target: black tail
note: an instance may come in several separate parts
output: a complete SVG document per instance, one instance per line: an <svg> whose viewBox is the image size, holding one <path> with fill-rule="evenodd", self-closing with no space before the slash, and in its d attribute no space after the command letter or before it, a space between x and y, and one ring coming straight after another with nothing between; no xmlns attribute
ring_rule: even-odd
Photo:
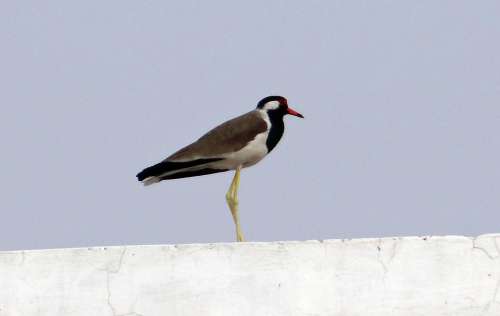
<svg viewBox="0 0 500 316"><path fill-rule="evenodd" d="M204 164L216 161L222 160L222 158L210 158L208 159L200 159L189 161L184 162L180 162L164 161L149 167L138 173L136 177L137 177L140 182L149 177L159 177L165 173L173 171L187 168Z"/></svg>

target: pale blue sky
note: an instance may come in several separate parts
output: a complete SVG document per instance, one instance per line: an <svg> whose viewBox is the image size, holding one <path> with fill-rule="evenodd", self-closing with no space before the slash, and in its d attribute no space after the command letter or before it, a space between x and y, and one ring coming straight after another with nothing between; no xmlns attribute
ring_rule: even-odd
<svg viewBox="0 0 500 316"><path fill-rule="evenodd" d="M291 106L306 116L306 120L287 118L287 131L281 143L261 164L243 171L240 195L242 224L248 240L262 241L368 237L407 235L480 234L500 231L500 1L65 1L4 1L0 3L0 78L1 210L0 250L128 244L150 244L233 241L234 229L224 196L233 173L166 182L145 189L136 180L134 174L192 141L217 124L253 109L260 98L272 94L286 95Z"/></svg>

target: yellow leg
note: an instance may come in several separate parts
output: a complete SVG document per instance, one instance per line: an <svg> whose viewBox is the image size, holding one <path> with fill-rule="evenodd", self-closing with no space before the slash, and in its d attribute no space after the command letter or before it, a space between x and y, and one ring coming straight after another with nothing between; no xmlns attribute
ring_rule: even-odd
<svg viewBox="0 0 500 316"><path fill-rule="evenodd" d="M238 207L239 203L238 198L238 190L240 182L240 172L241 168L236 168L236 172L226 196L227 203L230 209L236 228L236 236L238 242L244 242L244 237L240 225L238 211Z"/></svg>

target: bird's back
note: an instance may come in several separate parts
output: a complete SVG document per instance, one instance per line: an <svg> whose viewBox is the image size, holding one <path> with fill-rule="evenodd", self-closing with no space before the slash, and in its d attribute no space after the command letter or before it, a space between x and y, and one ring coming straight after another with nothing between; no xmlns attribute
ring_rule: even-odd
<svg viewBox="0 0 500 316"><path fill-rule="evenodd" d="M221 158L230 153L238 151L244 147L259 134L267 131L268 126L258 111L254 110L226 122L214 128L193 143L179 150L167 158L166 161L183 161L204 158Z"/></svg>

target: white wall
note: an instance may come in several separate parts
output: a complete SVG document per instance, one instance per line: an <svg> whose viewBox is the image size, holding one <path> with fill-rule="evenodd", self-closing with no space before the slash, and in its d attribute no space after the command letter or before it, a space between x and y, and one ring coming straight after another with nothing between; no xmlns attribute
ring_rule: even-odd
<svg viewBox="0 0 500 316"><path fill-rule="evenodd" d="M66 315L105 316L243 315L427 315L485 315L500 316L500 235L487 235L476 238L456 237L421 237L293 242L160 246L134 246L103 248L0 252L0 316L47 316Z"/></svg>

